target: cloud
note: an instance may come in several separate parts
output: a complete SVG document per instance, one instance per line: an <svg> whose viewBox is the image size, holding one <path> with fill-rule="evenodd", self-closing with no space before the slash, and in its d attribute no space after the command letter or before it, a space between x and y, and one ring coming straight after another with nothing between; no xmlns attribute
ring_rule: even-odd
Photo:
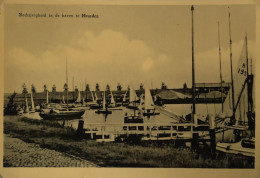
<svg viewBox="0 0 260 178"><path fill-rule="evenodd" d="M154 63L153 59L149 58L147 58L144 62L142 67L144 67L142 68L146 71L150 69L152 68L150 67L152 67Z"/></svg>
<svg viewBox="0 0 260 178"><path fill-rule="evenodd" d="M126 86L129 81L137 79L139 85L148 75L152 73L151 69L158 63L167 63L167 56L164 54L158 54L148 45L144 41L132 39L130 40L127 36L120 32L112 30L105 30L100 33L96 33L91 31L87 31L78 39L73 39L70 43L56 46L43 52L34 54L34 51L28 51L20 47L15 47L7 51L5 63L5 73L6 85L5 89L12 91L14 87L19 91L21 84L28 81L28 85L34 83L36 87L40 87L47 83L48 87L55 83L58 90L61 90L65 80L66 57L68 60L69 82L71 87L71 79L73 75L75 78L75 85L81 86L82 83L86 78L88 83L91 83L93 89L96 82L99 82L104 89L106 84L115 85L119 82ZM15 82L18 88L14 86ZM12 81L12 84L7 81Z"/></svg>
<svg viewBox="0 0 260 178"><path fill-rule="evenodd" d="M183 83L187 83L191 88L191 53L189 50L186 55L180 57L178 50L170 57L166 54L161 53L152 48L145 42L140 40L132 39L120 32L108 29L98 33L91 31L85 31L80 38L72 39L69 43L60 45L42 52L37 52L26 50L21 46L14 47L6 51L5 60L5 91L11 92L15 89L18 93L22 90L21 86L24 82L29 86L33 83L39 91L43 90L43 85L46 84L49 88L56 83L57 90L61 90L66 78L65 74L66 64L66 57L68 60L69 86L72 90L72 77L74 77L74 84L80 88L85 81L90 84L91 89L94 90L95 84L98 82L103 90L108 83L112 89L116 88L117 83L121 83L124 89L132 82L135 88L139 87L140 83L153 83L153 87L160 87L162 81L170 88L182 87ZM195 52L195 74L196 82L219 82L219 64L218 47L202 52ZM230 81L230 71L229 48L222 48L222 70L223 80ZM243 41L232 44L233 52L233 63L234 69L240 55ZM255 42L248 41L249 51L249 56L254 58L255 46Z"/></svg>
<svg viewBox="0 0 260 178"><path fill-rule="evenodd" d="M196 82L219 82L220 80L220 70L219 55L219 51L218 47L217 47L210 50L204 52L198 53L195 57L195 64L196 78ZM222 71L223 80L227 82L230 82L230 52L229 48L225 48L224 50L222 47L221 51L221 55ZM232 52L233 70L233 74L235 70L236 70L238 61L241 54L242 48L244 43L244 39L240 41L232 44ZM249 50L248 56L250 60L251 56L254 60L255 52L255 42L251 41L248 41L248 52Z"/></svg>

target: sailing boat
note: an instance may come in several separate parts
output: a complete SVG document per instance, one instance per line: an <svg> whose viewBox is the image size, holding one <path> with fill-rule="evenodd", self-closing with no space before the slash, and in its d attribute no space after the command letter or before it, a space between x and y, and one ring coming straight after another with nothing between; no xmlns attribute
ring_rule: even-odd
<svg viewBox="0 0 260 178"><path fill-rule="evenodd" d="M95 93L95 98L92 92L91 93L92 100L93 102L92 103L88 103L91 110L92 109L99 109L102 107L98 104L98 100L96 92Z"/></svg>
<svg viewBox="0 0 260 178"><path fill-rule="evenodd" d="M221 133L222 139L218 139L222 141L222 142L217 143L216 148L219 151L250 156L254 157L255 149L255 141L254 137L255 135L254 131L255 127L255 116L253 106L253 99L252 95L253 83L253 75L248 75L248 65L247 38L246 36L240 57L238 63L237 69L234 77L233 84L233 89L231 88L229 92L223 105L223 112L217 116L216 121L218 125L221 125L223 130L226 129L226 131ZM230 105L229 96L232 95L234 105ZM230 140L227 139L231 137L228 135L228 131L234 133ZM228 123L228 126L223 126L223 123ZM234 91L234 93L231 92Z"/></svg>
<svg viewBox="0 0 260 178"><path fill-rule="evenodd" d="M133 109L134 110L134 114L127 115L129 114L127 113L125 113L124 119L124 123L143 123L142 111L143 110L139 108L143 106L141 105L137 106L137 98L138 98L133 87L131 87L130 90L130 96L129 100L130 104L126 107L129 109ZM136 116L136 110L139 110L138 114ZM141 96L139 97L141 98ZM143 99L139 99L141 100Z"/></svg>
<svg viewBox="0 0 260 178"><path fill-rule="evenodd" d="M108 106L109 110L122 110L122 107L118 106L115 101L114 98L112 91L111 92L111 100L109 105Z"/></svg>
<svg viewBox="0 0 260 178"><path fill-rule="evenodd" d="M138 98L135 91L133 87L130 87L130 92L129 105L125 107L129 108L127 109L131 109L138 110L139 109L136 102L138 101Z"/></svg>
<svg viewBox="0 0 260 178"><path fill-rule="evenodd" d="M105 90L103 93L103 98L102 109L98 109L95 113L100 114L100 113L105 114L112 114L112 111L110 110L108 110L108 105L107 107L106 101Z"/></svg>
<svg viewBox="0 0 260 178"><path fill-rule="evenodd" d="M116 103L114 99L112 91L111 92L111 100L110 104L112 107L116 107Z"/></svg>
<svg viewBox="0 0 260 178"><path fill-rule="evenodd" d="M49 109L41 110L40 114L38 115L44 119L56 120L61 119L72 119L81 118L81 117L85 112L85 110L83 109L76 109L68 108L68 80L67 63L67 59L66 62L66 82L65 86L66 86L67 102L67 107L65 108L61 107L61 106ZM47 100L48 98L48 90L47 92ZM47 101L48 103L48 100Z"/></svg>
<svg viewBox="0 0 260 178"><path fill-rule="evenodd" d="M145 89L145 94L144 107L143 116L159 115L160 113L161 112L156 112L155 108L154 107L154 103L151 95L150 90L147 86Z"/></svg>
<svg viewBox="0 0 260 178"><path fill-rule="evenodd" d="M35 113L35 107L33 97L31 92L31 111L29 112L34 113Z"/></svg>

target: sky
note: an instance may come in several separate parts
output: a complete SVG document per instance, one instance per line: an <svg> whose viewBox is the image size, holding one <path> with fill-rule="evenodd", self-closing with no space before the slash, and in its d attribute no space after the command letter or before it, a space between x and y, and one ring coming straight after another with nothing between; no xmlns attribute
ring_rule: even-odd
<svg viewBox="0 0 260 178"><path fill-rule="evenodd" d="M5 8L4 41L4 92L21 92L23 82L30 90L31 84L35 85L37 91L42 91L45 83L50 90L54 83L59 91L63 90L63 86L66 81L66 58L68 62L68 70L69 88L72 89L72 78L74 78L74 84L80 88L87 82L92 91L95 87L95 83L99 83L101 90L105 89L106 85L110 85L111 89L116 89L117 82L121 84L124 90L129 85L139 89L140 82L151 88L160 88L163 81L170 88L182 88L185 82L191 88L191 53L191 5L111 5L107 6L101 5L25 5L7 4ZM195 82L199 83L210 82L219 82L218 20L220 25L220 36L223 80L229 82L230 76L229 41L228 13L231 12L231 29L233 60L234 70L240 55L246 33L248 38L248 56L253 59L253 67L255 58L256 28L256 10L254 5L227 5L196 5L194 12L194 30ZM60 14L73 15L75 18L61 17L35 18L19 17L18 13L35 13ZM81 13L88 14L96 14L100 18L81 18ZM80 17L76 18L77 13Z"/></svg>

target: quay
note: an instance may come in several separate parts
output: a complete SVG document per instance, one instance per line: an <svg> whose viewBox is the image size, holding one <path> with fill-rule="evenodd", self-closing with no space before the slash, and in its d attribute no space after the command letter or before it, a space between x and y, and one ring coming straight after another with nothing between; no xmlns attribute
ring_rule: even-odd
<svg viewBox="0 0 260 178"><path fill-rule="evenodd" d="M180 123L139 123L113 124L109 124L93 123L84 125L84 121L80 120L78 127L78 132L83 133L85 138L93 139L99 142L112 142L118 139L123 140L129 138L129 136L134 135L138 137L141 141L148 140L182 140L186 142L193 142L195 138L195 142L204 141L210 141L210 129L209 124Z"/></svg>

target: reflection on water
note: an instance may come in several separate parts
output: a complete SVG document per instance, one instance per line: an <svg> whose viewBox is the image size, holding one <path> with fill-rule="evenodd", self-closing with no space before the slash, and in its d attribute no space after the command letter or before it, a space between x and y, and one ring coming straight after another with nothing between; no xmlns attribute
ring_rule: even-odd
<svg viewBox="0 0 260 178"><path fill-rule="evenodd" d="M123 124L124 122L124 117L126 113L129 115L134 114L134 111L123 107L123 110L116 110L112 111L112 114L107 115L101 114L97 114L96 115L95 110L86 110L84 115L83 115L81 120L85 121L84 122L84 126L91 124L99 123L100 124L104 123L109 124ZM196 113L197 113L202 116L206 116L208 114L214 114L219 113L219 112L221 108L221 104L197 104L196 107ZM190 113L191 111L191 104L167 104L169 105L165 105L165 109L174 113L180 116L184 116ZM166 116L162 114L148 117L144 117L144 123L169 123L175 121L167 116ZM74 120L59 121L60 123L73 128L77 129L79 119L72 119ZM29 118L40 119L42 119L41 118L38 113L27 113L23 115L27 117Z"/></svg>

